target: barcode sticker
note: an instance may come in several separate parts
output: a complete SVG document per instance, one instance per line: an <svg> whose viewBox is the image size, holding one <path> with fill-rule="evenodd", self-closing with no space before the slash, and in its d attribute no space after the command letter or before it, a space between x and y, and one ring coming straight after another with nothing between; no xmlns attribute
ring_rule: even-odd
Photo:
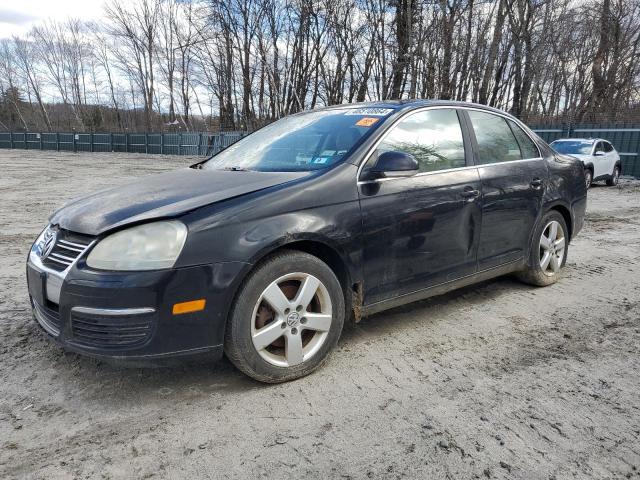
<svg viewBox="0 0 640 480"><path fill-rule="evenodd" d="M385 116L394 111L390 108L357 108L355 109L349 109L344 115L351 116L355 115L360 116Z"/></svg>

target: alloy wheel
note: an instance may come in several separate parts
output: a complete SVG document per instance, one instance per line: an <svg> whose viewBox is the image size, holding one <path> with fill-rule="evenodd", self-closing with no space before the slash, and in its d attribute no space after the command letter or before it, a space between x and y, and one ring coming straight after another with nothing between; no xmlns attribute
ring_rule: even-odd
<svg viewBox="0 0 640 480"><path fill-rule="evenodd" d="M539 247L540 254L539 256L540 266L544 274L551 276L557 273L560 269L564 258L566 241L564 231L561 225L558 221L553 220L544 227L540 240Z"/></svg>
<svg viewBox="0 0 640 480"><path fill-rule="evenodd" d="M585 170L585 182L587 190L591 185L592 181L592 174L590 170Z"/></svg>
<svg viewBox="0 0 640 480"><path fill-rule="evenodd" d="M332 306L328 290L320 280L314 276L306 273L297 272L285 275L272 282L261 294L253 310L251 326L251 336L254 347L260 356L269 363L281 367L290 367L299 365L316 355L326 341L332 322Z"/></svg>
<svg viewBox="0 0 640 480"><path fill-rule="evenodd" d="M619 181L620 171L618 167L616 167L614 168L613 177L613 184L616 185L617 185Z"/></svg>

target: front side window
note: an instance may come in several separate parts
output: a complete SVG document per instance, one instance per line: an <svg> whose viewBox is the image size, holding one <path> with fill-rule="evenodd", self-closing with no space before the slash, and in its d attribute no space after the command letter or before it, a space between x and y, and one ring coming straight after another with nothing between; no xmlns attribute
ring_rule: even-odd
<svg viewBox="0 0 640 480"><path fill-rule="evenodd" d="M483 112L475 111L469 111L469 115L477 141L478 149L478 160L480 164L489 164L523 159L522 158L520 147L511 129L504 118L499 116Z"/></svg>
<svg viewBox="0 0 640 480"><path fill-rule="evenodd" d="M429 172L466 166L463 136L457 113L452 109L432 109L411 114L402 120L392 128L377 148L378 154L388 151L401 151L413 155L419 165L419 172Z"/></svg>
<svg viewBox="0 0 640 480"><path fill-rule="evenodd" d="M594 154L598 152L604 152L603 142L598 142L594 150Z"/></svg>

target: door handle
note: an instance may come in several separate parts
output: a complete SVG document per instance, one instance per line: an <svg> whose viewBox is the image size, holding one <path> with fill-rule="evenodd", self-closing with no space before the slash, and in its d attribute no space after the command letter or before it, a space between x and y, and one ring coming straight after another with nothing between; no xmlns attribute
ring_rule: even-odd
<svg viewBox="0 0 640 480"><path fill-rule="evenodd" d="M460 194L462 197L471 201L476 198L480 196L480 191L475 189L472 187L466 187Z"/></svg>
<svg viewBox="0 0 640 480"><path fill-rule="evenodd" d="M535 178L531 181L530 186L534 189L539 189L542 187L543 183L543 181L542 180L538 178Z"/></svg>

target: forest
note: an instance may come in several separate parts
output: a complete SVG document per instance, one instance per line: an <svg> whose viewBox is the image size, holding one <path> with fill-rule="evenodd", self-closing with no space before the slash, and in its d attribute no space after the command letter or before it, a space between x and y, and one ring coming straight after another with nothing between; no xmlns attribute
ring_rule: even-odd
<svg viewBox="0 0 640 480"><path fill-rule="evenodd" d="M24 36L0 39L0 131L146 132L252 130L288 114L329 105L376 100L423 98L468 101L495 106L534 124L597 122L613 124L640 124L640 0L159 0L108 0L101 20L90 22L71 16L65 21L43 21Z"/></svg>

